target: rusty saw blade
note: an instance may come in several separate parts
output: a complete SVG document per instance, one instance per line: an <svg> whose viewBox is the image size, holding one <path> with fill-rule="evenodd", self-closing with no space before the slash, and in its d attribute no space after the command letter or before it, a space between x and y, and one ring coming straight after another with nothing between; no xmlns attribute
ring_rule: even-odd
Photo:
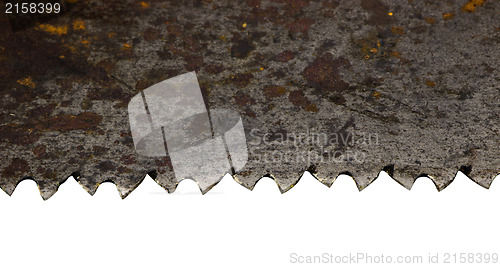
<svg viewBox="0 0 500 267"><path fill-rule="evenodd" d="M263 175L274 178L282 192L289 190L307 170L323 183L330 186L339 174L350 174L360 189L366 188L383 169L405 187L410 188L418 176L430 176L438 189L446 188L459 170L486 188L499 172L500 120L499 52L500 48L499 1L457 0L448 1L324 0L255 0L237 1L209 0L133 1L61 0L62 12L48 16L4 14L8 6L4 2L0 22L0 162L0 187L10 195L21 180L30 178L36 181L45 200L70 176L74 176L89 193L93 194L101 182L113 182L125 198L148 174L171 193L182 179L194 179L205 193L227 173L250 190Z"/></svg>

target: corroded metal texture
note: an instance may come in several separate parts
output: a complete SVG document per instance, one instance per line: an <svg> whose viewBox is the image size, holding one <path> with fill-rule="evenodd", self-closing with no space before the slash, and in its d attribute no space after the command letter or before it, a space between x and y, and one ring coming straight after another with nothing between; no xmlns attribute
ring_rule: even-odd
<svg viewBox="0 0 500 267"><path fill-rule="evenodd" d="M129 126L127 107L130 99L153 84L195 70L207 107L238 111L242 117L246 134L249 159L245 167L234 174L235 180L251 189L261 177L267 175L274 177L282 192L289 190L307 169L328 186L341 172L352 175L360 189L364 188L384 169L408 189L417 177L428 174L439 189L446 187L460 169L482 186L487 187L500 169L498 154L500 121L499 51L500 47L499 1L459 0L440 1L332 0L258 0L236 1L209 0L133 1L72 1L72 8L62 15L19 31L13 31L4 17L0 19L0 151L0 187L10 195L22 179L31 178L37 182L44 198L48 199L68 176L74 175L91 195L100 183L110 181L115 183L124 198L149 174L162 186L173 192L177 184L169 157L144 157L136 153Z"/></svg>

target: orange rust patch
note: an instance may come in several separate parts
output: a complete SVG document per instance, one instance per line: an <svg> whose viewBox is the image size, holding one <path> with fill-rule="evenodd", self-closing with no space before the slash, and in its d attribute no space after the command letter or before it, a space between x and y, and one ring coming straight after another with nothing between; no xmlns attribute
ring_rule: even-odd
<svg viewBox="0 0 500 267"><path fill-rule="evenodd" d="M311 101L307 98L302 90L297 90L295 91L291 91L289 95L289 101L294 105L300 107L305 110L308 111L315 112L319 111L315 104L311 103Z"/></svg>
<svg viewBox="0 0 500 267"><path fill-rule="evenodd" d="M471 0L463 6L461 10L463 12L468 12L470 13L475 12L475 11L478 6L482 6L485 2L484 0Z"/></svg>
<svg viewBox="0 0 500 267"><path fill-rule="evenodd" d="M403 27L399 27L393 26L391 28L391 32L394 34L402 35L404 34L404 30Z"/></svg>
<svg viewBox="0 0 500 267"><path fill-rule="evenodd" d="M47 126L46 130L51 131L59 131L82 130L91 129L99 124L102 120L102 116L94 113L88 112L84 112L77 115L61 115L52 117L42 123Z"/></svg>
<svg viewBox="0 0 500 267"><path fill-rule="evenodd" d="M379 97L380 99L381 93L376 91L375 92L374 91L372 95L376 98L378 99Z"/></svg>
<svg viewBox="0 0 500 267"><path fill-rule="evenodd" d="M393 51L392 53L391 51L391 56L395 56L393 57L400 58L401 57L401 53L397 51Z"/></svg>
<svg viewBox="0 0 500 267"><path fill-rule="evenodd" d="M67 34L68 27L67 26L67 25L62 26L58 26L47 24L40 24L38 27L38 29L54 35L60 35Z"/></svg>
<svg viewBox="0 0 500 267"><path fill-rule="evenodd" d="M16 177L18 175L29 170L29 165L27 161L23 159L18 158L14 158L10 164L10 165L5 168L2 173L2 176L6 177L11 178L15 177L18 178L23 178L21 177Z"/></svg>
<svg viewBox="0 0 500 267"><path fill-rule="evenodd" d="M33 154L34 154L39 158L40 158L45 155L46 155L46 146L44 145L40 145L36 146L33 150Z"/></svg>
<svg viewBox="0 0 500 267"><path fill-rule="evenodd" d="M453 19L454 17L454 13L445 13L443 14L442 15L443 19L448 20Z"/></svg>
<svg viewBox="0 0 500 267"><path fill-rule="evenodd" d="M244 39L236 42L232 45L230 49L231 55L233 57L243 59L249 56L251 52L255 50L255 47L252 42L246 39Z"/></svg>
<svg viewBox="0 0 500 267"><path fill-rule="evenodd" d="M304 37L307 36L308 36L308 32L312 24L314 24L315 21L313 19L307 18L305 19L300 19L293 22L287 25L288 28L290 33L301 33Z"/></svg>
<svg viewBox="0 0 500 267"><path fill-rule="evenodd" d="M304 109L307 111L313 112L317 112L319 111L316 105L315 104L311 104L309 105Z"/></svg>
<svg viewBox="0 0 500 267"><path fill-rule="evenodd" d="M132 173L132 169L130 169L126 167L125 167L122 166L118 167L118 172L121 173Z"/></svg>
<svg viewBox="0 0 500 267"><path fill-rule="evenodd" d="M27 76L29 77L23 79L17 80L18 83L22 85L26 86L30 88L35 88L35 84L32 79L31 76Z"/></svg>
<svg viewBox="0 0 500 267"><path fill-rule="evenodd" d="M73 22L73 29L76 30L84 30L86 29L86 25L84 21L82 20L76 20L74 21Z"/></svg>
<svg viewBox="0 0 500 267"><path fill-rule="evenodd" d="M373 54L375 54L380 52L384 57L385 55L384 49L382 46L379 39L375 36L374 35L370 35L366 38L356 40L356 44L359 44L360 50L362 54L365 59L370 59L371 56L376 56Z"/></svg>
<svg viewBox="0 0 500 267"><path fill-rule="evenodd" d="M229 82L236 84L237 86L242 88L245 87L250 84L251 80L253 77L254 76L250 73L240 73L233 76L229 79Z"/></svg>
<svg viewBox="0 0 500 267"><path fill-rule="evenodd" d="M132 46L132 45L126 43L124 44L123 45L122 49L127 50L133 47Z"/></svg>
<svg viewBox="0 0 500 267"><path fill-rule="evenodd" d="M426 85L430 87L434 87L436 84L435 82L428 80L426 81Z"/></svg>
<svg viewBox="0 0 500 267"><path fill-rule="evenodd" d="M161 33L159 30L149 27L143 33L143 37L145 41L151 42L157 40L161 38Z"/></svg>
<svg viewBox="0 0 500 267"><path fill-rule="evenodd" d="M33 125L28 125L10 124L5 126L0 126L0 139L4 139L8 141L13 144L22 145L31 144L37 141L40 136L40 132L33 132Z"/></svg>
<svg viewBox="0 0 500 267"><path fill-rule="evenodd" d="M255 99L254 99L250 96L249 95L244 93L238 92L237 94L232 97L235 99L236 104L237 104L240 106L245 106L255 104Z"/></svg>
<svg viewBox="0 0 500 267"><path fill-rule="evenodd" d="M279 54L278 53L277 59L282 62L287 62L295 58L295 53L292 51L288 50L283 52Z"/></svg>
<svg viewBox="0 0 500 267"><path fill-rule="evenodd" d="M150 5L146 2L143 1L139 3L139 5L142 9L146 9L149 8Z"/></svg>
<svg viewBox="0 0 500 267"><path fill-rule="evenodd" d="M276 86L272 85L270 86L266 86L264 89L264 95L269 98L273 98L282 96L282 95L286 94L286 88L281 86Z"/></svg>
<svg viewBox="0 0 500 267"><path fill-rule="evenodd" d="M55 179L53 178L57 177L57 172L53 170L44 170L43 177L47 179Z"/></svg>
<svg viewBox="0 0 500 267"><path fill-rule="evenodd" d="M77 48L75 46L67 44L67 45L64 46L72 53L76 53L77 52Z"/></svg>
<svg viewBox="0 0 500 267"><path fill-rule="evenodd" d="M349 89L349 84L342 80L339 71L340 68L350 67L350 62L346 59L341 57L339 58L333 58L331 54L328 53L318 57L309 65L305 68L302 74L309 84L317 89L321 89L327 91L343 91Z"/></svg>
<svg viewBox="0 0 500 267"><path fill-rule="evenodd" d="M427 18L423 18L425 19L427 23L432 24L436 23L435 22L435 19L431 17L425 17Z"/></svg>

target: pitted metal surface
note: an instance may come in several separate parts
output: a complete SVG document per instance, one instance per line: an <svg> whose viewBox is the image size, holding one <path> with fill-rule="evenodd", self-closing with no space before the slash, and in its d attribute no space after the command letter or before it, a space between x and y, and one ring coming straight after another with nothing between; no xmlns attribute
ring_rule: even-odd
<svg viewBox="0 0 500 267"><path fill-rule="evenodd" d="M241 115L247 142L248 160L244 167L234 173L235 179L250 190L261 177L271 174L283 193L293 187L304 171L309 171L325 184L330 186L339 174L350 173L360 189L368 186L382 169L409 189L417 177L428 174L440 190L446 187L460 169L481 186L488 187L500 170L499 147L500 98L499 73L500 30L498 1L403 1L365 0L345 1L269 0L225 1L214 0L160 1L71 1L71 7L65 14L16 32L1 18L0 57L0 148L3 159L0 163L0 187L10 195L21 180L31 178L36 181L45 200L53 195L68 176L74 175L87 191L93 195L99 184L108 181L115 183L124 198L149 174L171 193L177 185L170 157L147 157L136 153L130 128L127 107L130 100L147 88L164 80L195 70L207 108L237 111Z"/></svg>

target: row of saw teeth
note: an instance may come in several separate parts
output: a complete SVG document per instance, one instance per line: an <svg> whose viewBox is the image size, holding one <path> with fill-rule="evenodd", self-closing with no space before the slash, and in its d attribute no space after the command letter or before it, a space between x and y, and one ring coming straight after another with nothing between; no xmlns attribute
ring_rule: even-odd
<svg viewBox="0 0 500 267"><path fill-rule="evenodd" d="M204 194L214 187L224 189L234 189L235 186L239 188L245 189L245 191L253 191L257 184L261 184L264 178L268 178L274 180L279 190L282 194L289 191L294 188L292 191L296 191L296 187L300 188L303 183L309 183L303 180L314 180L317 185L318 180L321 185L328 187L335 187L339 178L344 177L342 178L350 180L351 186L353 188L358 192L363 191L370 191L372 188L388 186L392 186L391 190L395 188L413 190L413 186L418 181L425 179L429 180L435 188L434 191L442 191L444 188L438 188L432 178L428 177L420 177L415 180L411 188L407 188L392 178L386 173L382 171L377 178L373 179L368 186L361 189L354 179L347 175L339 175L330 185L320 181L313 175L308 172L306 172L291 186L289 190L283 190L273 177L262 177L250 188L243 186L234 179L228 174L221 179L221 181L209 189L204 191L198 184L199 191ZM487 188L482 186L472 180L462 173L458 173L457 176L445 187L458 187L469 188L473 187L485 190L491 188L494 183L495 177ZM132 192L144 183L154 183L162 188L156 180L148 175L138 183L131 189L121 187L115 184L118 192L121 198L124 199ZM56 187L58 188L53 192L44 192L37 183L38 188L43 199L47 200L55 194L61 185L65 184L72 177L70 177ZM81 184L78 178L74 178L90 195L94 195L101 184L97 184L94 190L89 190ZM20 181L15 187L25 180L31 180L35 182L37 181L29 178ZM175 191L175 187L173 190L169 190L165 189L165 192L172 193ZM10 197L15 189L10 192L6 192ZM154 182L146 180L150 179L154 181ZM105 183L115 183L111 181ZM368 190L365 188L371 188Z"/></svg>

